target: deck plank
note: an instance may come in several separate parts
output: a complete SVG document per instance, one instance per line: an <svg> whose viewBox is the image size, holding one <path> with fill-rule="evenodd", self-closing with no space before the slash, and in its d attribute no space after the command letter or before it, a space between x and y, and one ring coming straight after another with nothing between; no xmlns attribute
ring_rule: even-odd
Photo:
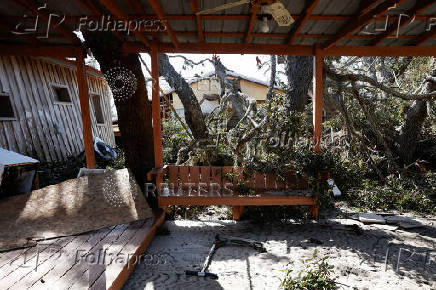
<svg viewBox="0 0 436 290"><path fill-rule="evenodd" d="M104 229L78 236L74 241L66 246L61 253L61 263L56 263L50 268L45 271L41 271L40 277L29 277L27 282L23 283L26 287L30 282L30 286L27 288L36 289L44 285L34 282L44 280L46 284L53 284L63 276L75 263L78 254L81 254L87 243L92 243L94 240L101 239L101 237L107 235L113 227L109 227Z"/></svg>

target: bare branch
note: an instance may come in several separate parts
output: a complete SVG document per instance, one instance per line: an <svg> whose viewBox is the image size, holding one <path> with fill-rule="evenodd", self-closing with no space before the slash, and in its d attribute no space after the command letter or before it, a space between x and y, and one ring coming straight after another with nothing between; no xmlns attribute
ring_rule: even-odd
<svg viewBox="0 0 436 290"><path fill-rule="evenodd" d="M182 55L168 55L169 58L180 58L184 59L185 63L188 65L193 65L191 66L198 65L205 63L207 61L211 62L213 65L213 61L211 59L207 58L202 60L198 62L194 62L193 60L189 59Z"/></svg>
<svg viewBox="0 0 436 290"><path fill-rule="evenodd" d="M372 78L361 74L339 74L333 71L328 65L324 64L324 71L326 72L327 76L339 82L347 82L349 81L354 83L359 81L366 82L379 89L393 96L400 98L404 100L430 100L436 98L436 91L428 93L422 94L407 94L399 92L391 88L384 85L384 84L380 83Z"/></svg>

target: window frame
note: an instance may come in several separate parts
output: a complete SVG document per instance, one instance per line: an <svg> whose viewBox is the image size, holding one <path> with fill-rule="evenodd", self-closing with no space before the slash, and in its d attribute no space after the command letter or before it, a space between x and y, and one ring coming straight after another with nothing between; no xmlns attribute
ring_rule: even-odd
<svg viewBox="0 0 436 290"><path fill-rule="evenodd" d="M95 118L96 126L105 126L106 124L106 120L102 104L102 95L96 92L89 92L90 99L94 117ZM94 98L97 97L99 98L99 103L101 115L103 119L103 122L98 122L98 121L95 108L95 105Z"/></svg>
<svg viewBox="0 0 436 290"><path fill-rule="evenodd" d="M64 84L56 83L50 83L50 86L52 95L53 103L56 105L73 105L73 101L71 92L68 86ZM56 94L57 95L55 88L63 88L67 90L70 100L69 102L61 101L57 100Z"/></svg>
<svg viewBox="0 0 436 290"><path fill-rule="evenodd" d="M8 97L12 110L13 114L13 117L1 117L0 115L0 121L14 121L18 120L17 117L17 113L13 104L12 99L12 95L10 93L4 92L0 92L0 96L3 96Z"/></svg>

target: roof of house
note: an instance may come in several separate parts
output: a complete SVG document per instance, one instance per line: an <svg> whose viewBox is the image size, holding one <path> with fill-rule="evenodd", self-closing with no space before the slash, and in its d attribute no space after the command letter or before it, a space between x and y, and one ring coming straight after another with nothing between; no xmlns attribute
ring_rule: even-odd
<svg viewBox="0 0 436 290"><path fill-rule="evenodd" d="M233 71L228 71L227 74L229 76L242 79L265 86L269 85L267 81L262 80L252 77L247 76ZM159 85L165 95L169 94L175 91L175 89L171 87L170 86L163 77L159 77ZM205 73L201 76L188 79L187 80L188 84L190 85L194 83L196 83L202 80L207 79L215 75L215 71L210 71ZM149 95L151 95L151 85L148 85L147 87Z"/></svg>

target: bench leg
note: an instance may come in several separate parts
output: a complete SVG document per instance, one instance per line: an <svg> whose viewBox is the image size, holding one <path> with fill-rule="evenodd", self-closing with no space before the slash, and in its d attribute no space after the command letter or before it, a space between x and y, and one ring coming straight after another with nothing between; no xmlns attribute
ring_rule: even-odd
<svg viewBox="0 0 436 290"><path fill-rule="evenodd" d="M318 205L314 205L310 207L309 210L309 211L313 218L317 220L318 218L319 207Z"/></svg>
<svg viewBox="0 0 436 290"><path fill-rule="evenodd" d="M233 215L233 219L237 221L238 220L239 220L243 212L243 208L245 207L242 206L234 206L232 207Z"/></svg>

